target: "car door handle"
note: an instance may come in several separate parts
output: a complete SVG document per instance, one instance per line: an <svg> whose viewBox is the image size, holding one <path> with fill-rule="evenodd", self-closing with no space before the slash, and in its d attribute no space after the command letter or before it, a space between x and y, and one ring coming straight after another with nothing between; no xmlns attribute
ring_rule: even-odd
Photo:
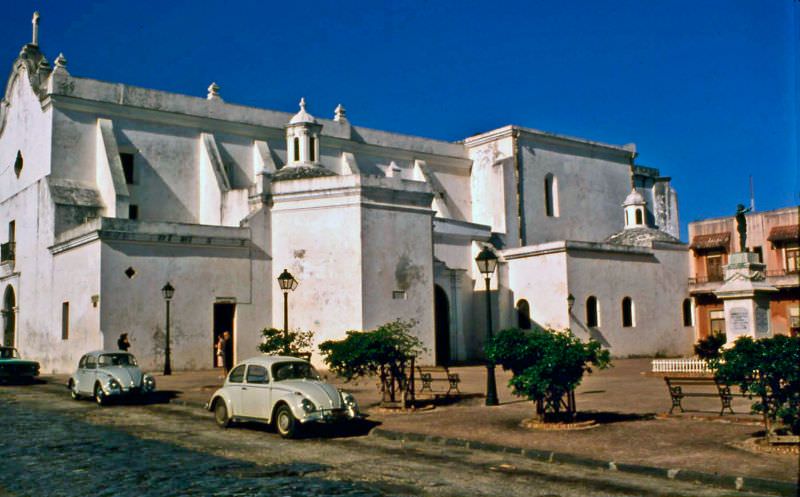
<svg viewBox="0 0 800 497"><path fill-rule="evenodd" d="M245 387L241 387L241 390L247 390L247 388Z"/></svg>

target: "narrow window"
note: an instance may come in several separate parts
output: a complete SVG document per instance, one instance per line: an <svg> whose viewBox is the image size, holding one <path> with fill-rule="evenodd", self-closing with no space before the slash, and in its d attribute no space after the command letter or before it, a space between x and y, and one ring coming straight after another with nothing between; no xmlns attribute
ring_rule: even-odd
<svg viewBox="0 0 800 497"><path fill-rule="evenodd" d="M687 298L683 300L682 308L683 314L683 326L693 326L692 311L691 300Z"/></svg>
<svg viewBox="0 0 800 497"><path fill-rule="evenodd" d="M553 174L549 173L545 177L544 187L545 189L545 212L547 217L558 217L558 194L557 179Z"/></svg>
<svg viewBox="0 0 800 497"><path fill-rule="evenodd" d="M15 220L11 220L8 224L8 241L14 244L15 240Z"/></svg>
<svg viewBox="0 0 800 497"><path fill-rule="evenodd" d="M315 162L316 158L315 157L315 139L312 135L309 139L309 162Z"/></svg>
<svg viewBox="0 0 800 497"><path fill-rule="evenodd" d="M20 151L18 151L14 165L14 171L17 178L19 178L20 175L22 170L24 161Z"/></svg>
<svg viewBox="0 0 800 497"><path fill-rule="evenodd" d="M132 220L137 220L138 218L138 205L133 204L129 204L129 214L128 218Z"/></svg>
<svg viewBox="0 0 800 497"><path fill-rule="evenodd" d="M794 242L786 245L784 250L785 254L785 267L787 273L795 273L800 272L800 244Z"/></svg>
<svg viewBox="0 0 800 497"><path fill-rule="evenodd" d="M300 161L300 142L298 137L295 137L293 141L293 154L295 163Z"/></svg>
<svg viewBox="0 0 800 497"><path fill-rule="evenodd" d="M706 256L706 275L708 281L723 281L723 267L722 254L710 254Z"/></svg>
<svg viewBox="0 0 800 497"><path fill-rule="evenodd" d="M636 219L636 224L638 225L642 225L643 223L643 219L642 210L637 208L635 217Z"/></svg>
<svg viewBox="0 0 800 497"><path fill-rule="evenodd" d="M69 337L69 302L62 302L62 340L67 340Z"/></svg>
<svg viewBox="0 0 800 497"><path fill-rule="evenodd" d="M586 322L587 326L592 327L599 327L599 312L598 303L596 297L590 296L586 302Z"/></svg>
<svg viewBox="0 0 800 497"><path fill-rule="evenodd" d="M622 301L622 327L634 327L634 311L632 299L629 297L625 297Z"/></svg>
<svg viewBox="0 0 800 497"><path fill-rule="evenodd" d="M532 328L531 324L530 309L528 301L524 299L522 299L517 302L516 308L517 310L517 322L519 329L528 330Z"/></svg>
<svg viewBox="0 0 800 497"><path fill-rule="evenodd" d="M724 333L726 330L724 314L724 311L718 310L716 311L710 311L709 314L709 328L711 334Z"/></svg>
<svg viewBox="0 0 800 497"><path fill-rule="evenodd" d="M757 254L759 264L764 262L763 255L763 249L761 246L757 246L750 249L753 253Z"/></svg>
<svg viewBox="0 0 800 497"><path fill-rule="evenodd" d="M126 183L127 184L134 184L134 155L129 153L120 153L120 158Z"/></svg>

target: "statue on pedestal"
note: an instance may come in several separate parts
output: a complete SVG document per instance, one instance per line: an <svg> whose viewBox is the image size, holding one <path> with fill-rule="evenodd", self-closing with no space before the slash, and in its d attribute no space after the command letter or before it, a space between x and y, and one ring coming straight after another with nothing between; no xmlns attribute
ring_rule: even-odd
<svg viewBox="0 0 800 497"><path fill-rule="evenodd" d="M737 226L737 230L739 237L739 244L740 252L746 252L746 240L747 230L745 214L751 211L751 208L746 208L741 204L737 204L737 210L735 215Z"/></svg>

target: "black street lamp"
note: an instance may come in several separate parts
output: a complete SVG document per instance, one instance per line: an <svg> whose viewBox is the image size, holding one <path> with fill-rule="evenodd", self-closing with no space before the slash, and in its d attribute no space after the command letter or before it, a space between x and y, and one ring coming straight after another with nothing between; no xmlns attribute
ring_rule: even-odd
<svg viewBox="0 0 800 497"><path fill-rule="evenodd" d="M568 309L568 313L571 314L576 298L570 293L567 298Z"/></svg>
<svg viewBox="0 0 800 497"><path fill-rule="evenodd" d="M295 290L298 285L298 282L286 269L277 277L280 288L284 291L284 333L288 333L288 292Z"/></svg>
<svg viewBox="0 0 800 497"><path fill-rule="evenodd" d="M485 246L475 259L479 269L485 278L486 297L487 321L487 332L486 343L490 342L493 336L492 325L491 299L490 294L490 279L496 268L498 259L492 250ZM497 394L495 375L495 366L492 360L487 360L487 389L485 405L490 406L495 406L499 404Z"/></svg>
<svg viewBox="0 0 800 497"><path fill-rule="evenodd" d="M170 342L170 302L174 294L175 289L168 281L165 286L161 290L161 291L166 303L166 328L165 361L163 375L171 375Z"/></svg>

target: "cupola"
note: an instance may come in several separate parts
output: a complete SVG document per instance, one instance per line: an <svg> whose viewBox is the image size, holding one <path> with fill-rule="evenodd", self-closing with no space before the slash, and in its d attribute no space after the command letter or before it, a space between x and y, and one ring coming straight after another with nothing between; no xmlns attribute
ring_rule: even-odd
<svg viewBox="0 0 800 497"><path fill-rule="evenodd" d="M287 165L292 166L317 164L319 161L319 136L322 127L313 116L306 111L306 103L304 98L300 98L300 111L294 115L287 126Z"/></svg>
<svg viewBox="0 0 800 497"><path fill-rule="evenodd" d="M634 188L632 190L623 203L625 219L625 229L638 228L646 227L645 207L646 203L641 194Z"/></svg>

